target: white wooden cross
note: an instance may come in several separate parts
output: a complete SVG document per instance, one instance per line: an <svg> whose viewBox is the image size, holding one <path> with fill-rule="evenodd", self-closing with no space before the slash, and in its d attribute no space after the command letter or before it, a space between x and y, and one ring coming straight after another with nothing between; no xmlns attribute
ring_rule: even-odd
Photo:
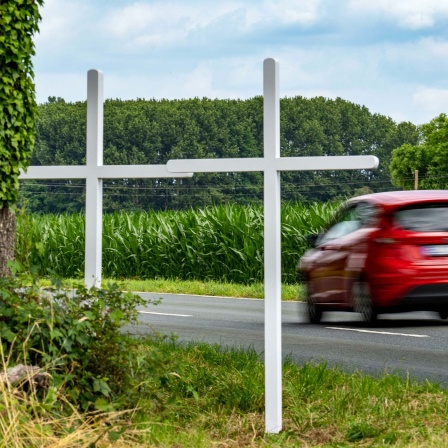
<svg viewBox="0 0 448 448"><path fill-rule="evenodd" d="M103 196L102 179L156 178L168 178L189 177L193 174L168 172L165 165L103 165L103 73L97 70L89 70L87 76L87 134L86 165L78 166L30 166L26 173L20 174L20 179L86 179L85 270L85 282L88 287L101 285L102 251L102 200Z"/></svg>
<svg viewBox="0 0 448 448"><path fill-rule="evenodd" d="M192 159L170 160L167 165L168 171L189 173L202 172L239 172L260 171L264 172L264 253L265 337L265 424L266 432L277 433L282 429L282 372L281 339L281 264L280 191L280 171L363 169L375 169L380 161L374 156L288 157L280 157L280 112L279 89L279 63L274 59L265 59L264 64L263 88L264 100L264 158L222 159Z"/></svg>

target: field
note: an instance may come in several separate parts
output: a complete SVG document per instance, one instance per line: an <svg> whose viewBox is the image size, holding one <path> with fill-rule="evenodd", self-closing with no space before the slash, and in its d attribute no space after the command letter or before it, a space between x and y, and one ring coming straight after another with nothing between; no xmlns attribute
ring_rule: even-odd
<svg viewBox="0 0 448 448"><path fill-rule="evenodd" d="M103 225L103 277L118 279L167 279L215 281L244 284L263 282L263 209L258 206L243 206L232 204L226 204L196 210L118 213L104 215ZM84 270L84 237L85 218L83 214L37 215L19 216L17 234L17 259L27 266L31 265L38 266L41 274L45 275L51 272L65 278L82 278ZM297 282L296 266L300 256L307 248L306 235L321 230L338 205L332 203L307 205L299 203L282 205L282 283L292 284Z"/></svg>

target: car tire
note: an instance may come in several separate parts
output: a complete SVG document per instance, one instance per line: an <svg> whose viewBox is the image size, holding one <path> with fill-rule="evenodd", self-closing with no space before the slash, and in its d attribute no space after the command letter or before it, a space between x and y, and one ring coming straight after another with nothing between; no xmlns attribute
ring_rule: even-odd
<svg viewBox="0 0 448 448"><path fill-rule="evenodd" d="M312 296L310 282L306 282L305 287L306 285L306 305L308 318L310 323L315 324L320 323L322 316L322 310L316 303Z"/></svg>
<svg viewBox="0 0 448 448"><path fill-rule="evenodd" d="M439 311L439 315L442 320L446 320L448 317L448 309L442 309L440 310Z"/></svg>
<svg viewBox="0 0 448 448"><path fill-rule="evenodd" d="M367 323L374 323L377 319L377 312L374 307L372 301L370 290L368 283L364 280L360 279L353 280L352 293L352 300L354 311L360 313L363 319Z"/></svg>

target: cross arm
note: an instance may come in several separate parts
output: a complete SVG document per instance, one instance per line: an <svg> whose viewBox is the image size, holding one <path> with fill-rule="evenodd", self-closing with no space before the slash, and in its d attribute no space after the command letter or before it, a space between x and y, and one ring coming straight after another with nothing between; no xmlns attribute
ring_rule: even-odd
<svg viewBox="0 0 448 448"><path fill-rule="evenodd" d="M276 159L276 165L277 171L284 171L335 170L373 169L377 168L379 164L379 159L375 156L368 155L364 156L328 156L294 157L282 157Z"/></svg>
<svg viewBox="0 0 448 448"><path fill-rule="evenodd" d="M332 156L310 157L280 157L273 160L261 158L238 158L216 159L177 159L168 161L167 166L168 171L173 172L200 172L204 173L209 172L237 172L266 171L272 169L279 171L333 170L356 169L375 169L379 163L377 156Z"/></svg>
<svg viewBox="0 0 448 448"><path fill-rule="evenodd" d="M87 174L87 166L29 166L26 172L22 171L19 178L22 179L85 179Z"/></svg>
<svg viewBox="0 0 448 448"><path fill-rule="evenodd" d="M104 179L108 179L155 178L159 177L162 178L178 178L176 177L188 178L193 176L193 172L172 172L168 170L166 165L104 165L96 167L98 178Z"/></svg>
<svg viewBox="0 0 448 448"><path fill-rule="evenodd" d="M178 178L192 177L194 173L188 172L171 172L167 170L166 165L104 165L91 168L84 165L77 165L73 166L29 166L27 172L21 172L20 179L84 179L90 176L99 179L119 179L142 178Z"/></svg>
<svg viewBox="0 0 448 448"><path fill-rule="evenodd" d="M264 159L260 158L226 158L222 159L181 159L169 160L167 164L167 168L169 172L199 172L203 173L212 172L239 172L260 171L264 171Z"/></svg>

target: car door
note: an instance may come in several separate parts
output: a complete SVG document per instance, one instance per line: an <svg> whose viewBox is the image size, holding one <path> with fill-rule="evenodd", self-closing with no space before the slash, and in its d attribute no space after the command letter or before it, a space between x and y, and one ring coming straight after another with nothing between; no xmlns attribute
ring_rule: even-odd
<svg viewBox="0 0 448 448"><path fill-rule="evenodd" d="M317 240L313 268L310 274L311 286L315 300L320 303L348 305L348 276L351 275L347 270L348 261L354 250L358 250L362 246L361 242L367 237L366 224L372 213L370 204L361 202L352 204L342 211L336 223L324 234Z"/></svg>

